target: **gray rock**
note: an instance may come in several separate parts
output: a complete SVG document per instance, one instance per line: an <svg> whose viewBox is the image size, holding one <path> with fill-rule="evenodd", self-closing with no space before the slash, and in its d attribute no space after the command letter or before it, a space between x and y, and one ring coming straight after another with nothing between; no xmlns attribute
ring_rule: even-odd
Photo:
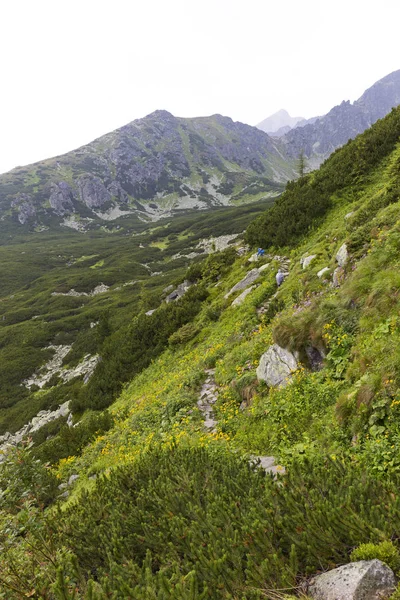
<svg viewBox="0 0 400 600"><path fill-rule="evenodd" d="M290 351L283 348L276 344L273 344L261 357L259 365L256 372L257 374L257 378L264 381L271 387L284 387L292 380L292 372L296 370L298 365L295 357Z"/></svg>
<svg viewBox="0 0 400 600"><path fill-rule="evenodd" d="M308 594L316 600L382 600L390 597L394 591L396 586L396 579L392 570L379 560L376 559L368 561L361 561L348 564L322 574L311 580Z"/></svg>
<svg viewBox="0 0 400 600"><path fill-rule="evenodd" d="M340 286L340 285L343 279L344 272L342 267L337 267L334 271L331 286L335 288L341 287Z"/></svg>
<svg viewBox="0 0 400 600"><path fill-rule="evenodd" d="M252 254L248 260L248 262L257 262L259 259L259 255L257 253L253 253L255 254Z"/></svg>
<svg viewBox="0 0 400 600"><path fill-rule="evenodd" d="M52 183L50 189L50 196L49 201L51 206L56 214L61 216L73 212L74 206L73 204L74 196L73 190L71 188L66 182L62 181L58 183Z"/></svg>
<svg viewBox="0 0 400 600"><path fill-rule="evenodd" d="M147 316L151 316L156 310L157 309L152 309L148 311L144 314Z"/></svg>
<svg viewBox="0 0 400 600"><path fill-rule="evenodd" d="M277 465L275 462L275 457L271 456L267 456L251 455L250 460L254 463L259 463L259 465L266 473L271 473L275 476L278 474L283 474L286 472L285 468L281 465Z"/></svg>
<svg viewBox="0 0 400 600"><path fill-rule="evenodd" d="M346 219L344 220L348 220L350 218L354 215L354 211L347 213L344 218Z"/></svg>
<svg viewBox="0 0 400 600"><path fill-rule="evenodd" d="M324 268L320 270L317 274L318 277L321 278L322 278L322 277L326 272L330 270L329 267L324 267Z"/></svg>
<svg viewBox="0 0 400 600"><path fill-rule="evenodd" d="M182 297L186 292L192 285L188 280L185 280L184 282L179 285L178 286L178 287L165 298L165 302L168 303L172 301L175 301Z"/></svg>
<svg viewBox="0 0 400 600"><path fill-rule="evenodd" d="M29 194L25 193L19 193L16 198L11 201L11 207L17 210L17 214L19 223L23 225L30 221L32 221L36 215L36 210L34 206L32 198Z"/></svg>
<svg viewBox="0 0 400 600"><path fill-rule="evenodd" d="M259 273L261 273L267 269L268 267L269 269L270 263L267 263L259 267Z"/></svg>
<svg viewBox="0 0 400 600"><path fill-rule="evenodd" d="M254 290L256 286L254 285L249 288L245 290L232 302L231 306L240 306L248 295Z"/></svg>
<svg viewBox="0 0 400 600"><path fill-rule="evenodd" d="M336 260L338 263L340 267L344 267L348 260L348 252L346 243L344 243L339 249L336 255Z"/></svg>
<svg viewBox="0 0 400 600"><path fill-rule="evenodd" d="M80 177L77 182L81 201L89 208L98 208L107 202L111 200L111 196L105 187L102 180L98 177L85 174Z"/></svg>
<svg viewBox="0 0 400 600"><path fill-rule="evenodd" d="M79 477L79 475L77 474L73 474L69 477L68 482L68 484L69 486L73 484Z"/></svg>
<svg viewBox="0 0 400 600"><path fill-rule="evenodd" d="M229 247L232 242L238 237L238 234L230 234L228 235L224 235L201 240L198 243L196 247L198 249L202 249L206 254L210 254L219 251L221 251Z"/></svg>
<svg viewBox="0 0 400 600"><path fill-rule="evenodd" d="M306 269L314 259L315 257L316 259L316 255L310 255L304 258L300 261L302 265L303 269Z"/></svg>
<svg viewBox="0 0 400 600"><path fill-rule="evenodd" d="M259 269L255 268L248 272L245 277L234 286L231 289L224 297L226 299L233 293L237 291L246 289L248 287L253 284L260 275Z"/></svg>
<svg viewBox="0 0 400 600"><path fill-rule="evenodd" d="M314 371L320 371L323 366L323 362L325 355L323 351L315 347L311 346L307 346L305 349L306 354L310 364L311 369Z"/></svg>

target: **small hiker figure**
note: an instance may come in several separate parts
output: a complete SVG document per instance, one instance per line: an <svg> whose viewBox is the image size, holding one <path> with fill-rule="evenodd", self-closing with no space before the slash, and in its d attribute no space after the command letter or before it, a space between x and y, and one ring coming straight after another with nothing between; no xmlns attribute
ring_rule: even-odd
<svg viewBox="0 0 400 600"><path fill-rule="evenodd" d="M260 248L258 248L257 253L257 257L260 257L264 255L265 253L264 249Z"/></svg>
<svg viewBox="0 0 400 600"><path fill-rule="evenodd" d="M283 283L285 275L284 274L281 269L279 269L276 275L276 280L278 287Z"/></svg>

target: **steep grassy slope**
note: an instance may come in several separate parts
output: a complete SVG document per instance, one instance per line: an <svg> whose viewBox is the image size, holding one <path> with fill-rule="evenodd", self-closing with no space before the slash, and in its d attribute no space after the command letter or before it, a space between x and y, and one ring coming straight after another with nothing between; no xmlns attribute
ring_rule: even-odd
<svg viewBox="0 0 400 600"><path fill-rule="evenodd" d="M318 173L293 184L276 207L248 229L248 236L263 234L260 222L270 224L284 208L289 228L293 226L302 202L315 197L316 182L323 182L323 210L313 215L307 210L303 233L299 230L285 240L286 248L275 244L256 266L267 265L241 306L231 306L236 294L224 296L254 266L247 261L251 252L233 261L231 252L218 253L189 268L189 276L197 280L196 315L169 336L168 348L132 379L102 418L110 420L65 458L60 459L62 448L88 424L89 412L75 429L63 425L53 438L37 440L30 452L18 451L1 472L3 494L0 498L3 548L0 585L4 598L21 598L31 593L43 598L120 598L173 600L282 598L291 592L301 597L305 579L313 572L347 562L353 549L362 543L394 540L393 552L398 558L400 460L398 454L400 430L400 323L399 318L400 178L400 109L328 160ZM257 380L256 371L261 356L274 342L297 353L301 359L289 385L277 389ZM209 368L220 392L214 408L216 431L207 430L197 401ZM287 470L276 481L250 459L252 455L274 455ZM274 274L284 258L290 261L289 275L277 291ZM336 254L345 242L348 256L339 268ZM53 462L52 470L42 468L34 457ZM55 505L51 502L67 489L70 493ZM141 320L132 320L129 331L132 336ZM288 200L299 203L291 217ZM313 256L304 269L301 259ZM184 298L175 306L184 307Z"/></svg>
<svg viewBox="0 0 400 600"><path fill-rule="evenodd" d="M105 337L113 332L124 331L134 315L156 307L165 288L180 281L191 261L187 256L194 254L198 260L205 256L205 248L198 245L201 240L213 236L240 234L254 216L261 213L270 201L241 207L216 209L210 213L164 221L154 228L142 227L142 233L133 235L129 221L109 236L103 231L82 234L68 230L62 234L43 232L39 235L16 236L0 247L0 358L2 366L0 377L0 433L17 430L41 410L53 409L68 399L76 398L83 389L83 377L78 375L65 385L56 376L39 391L34 385L31 389L21 384L56 354L54 347L72 347L63 360L63 367L75 368L87 355L95 356L100 351ZM109 363L103 355L103 368Z"/></svg>

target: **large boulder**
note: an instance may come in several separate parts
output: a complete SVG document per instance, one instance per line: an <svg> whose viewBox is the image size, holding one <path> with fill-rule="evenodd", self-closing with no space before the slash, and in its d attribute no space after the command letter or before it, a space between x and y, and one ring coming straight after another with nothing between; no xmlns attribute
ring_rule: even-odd
<svg viewBox="0 0 400 600"><path fill-rule="evenodd" d="M259 365L257 369L257 378L266 382L269 387L285 387L291 380L293 376L293 372L296 370L298 365L295 357L289 350L282 348L277 344L273 344L261 357Z"/></svg>
<svg viewBox="0 0 400 600"><path fill-rule="evenodd" d="M336 255L336 261L338 262L339 266L340 267L344 267L346 264L348 260L348 251L346 243L344 243L339 249Z"/></svg>
<svg viewBox="0 0 400 600"><path fill-rule="evenodd" d="M260 275L259 269L256 268L249 271L243 279L239 281L236 285L232 287L230 291L225 295L225 299L229 297L229 296L237 291L242 290L252 285Z"/></svg>
<svg viewBox="0 0 400 600"><path fill-rule="evenodd" d="M310 596L316 600L382 600L390 597L396 587L396 579L392 570L379 560L376 559L368 561L360 561L348 564L322 574L311 580L308 592Z"/></svg>

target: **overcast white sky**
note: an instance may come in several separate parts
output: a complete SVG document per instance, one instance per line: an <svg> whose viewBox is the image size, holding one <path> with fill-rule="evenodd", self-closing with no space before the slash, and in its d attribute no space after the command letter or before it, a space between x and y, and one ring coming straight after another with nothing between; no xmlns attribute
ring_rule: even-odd
<svg viewBox="0 0 400 600"><path fill-rule="evenodd" d="M324 113L344 99L355 100L368 87L385 75L400 68L399 26L400 0L170 0L0 0L0 135L0 172L65 152L157 109L165 109L177 116L190 117L220 113L253 125L281 108L286 108L292 116L310 117Z"/></svg>

